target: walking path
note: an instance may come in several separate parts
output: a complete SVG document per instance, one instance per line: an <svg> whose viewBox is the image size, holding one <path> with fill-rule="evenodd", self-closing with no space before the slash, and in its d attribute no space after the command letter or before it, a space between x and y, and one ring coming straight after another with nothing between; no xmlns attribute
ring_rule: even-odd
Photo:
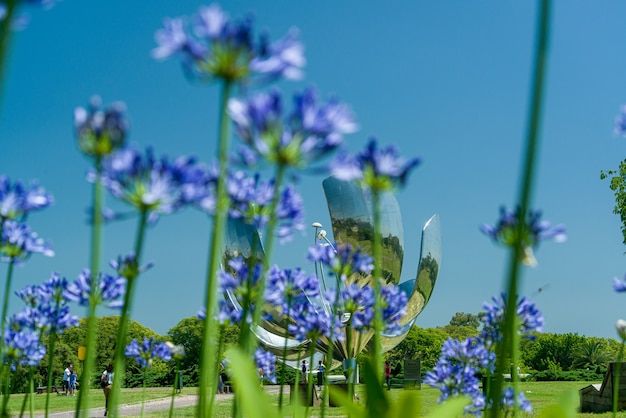
<svg viewBox="0 0 626 418"><path fill-rule="evenodd" d="M171 403L171 397L150 400L145 402L144 409L145 413L164 410L169 410ZM141 403L135 404L125 404L119 405L119 416L139 416L141 413ZM179 408L196 405L197 403L197 395L190 395L179 395L175 397L175 408ZM73 418L75 411L68 411L49 413L47 417L54 418ZM104 417L104 407L90 409L87 415L89 418ZM216 400L232 398L232 393L227 394L216 394ZM265 388L267 393L277 392L278 388L270 385ZM46 415L41 414L33 416L36 418L44 418ZM286 386L286 394L288 395L290 387Z"/></svg>

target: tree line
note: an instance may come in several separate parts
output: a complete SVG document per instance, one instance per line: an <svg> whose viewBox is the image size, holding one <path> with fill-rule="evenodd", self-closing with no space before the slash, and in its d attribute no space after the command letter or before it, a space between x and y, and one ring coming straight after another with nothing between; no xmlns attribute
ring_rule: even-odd
<svg viewBox="0 0 626 418"><path fill-rule="evenodd" d="M535 380L602 380L609 361L616 361L623 348L621 343L614 339L581 336L575 333L557 334L543 333L536 335L534 339L521 341L521 355L520 372ZM478 334L480 323L478 315L457 312L446 326L431 328L412 327L407 336L397 347L385 354L385 359L390 362L395 375L402 377L404 359L420 359L422 375L432 369L437 361L444 341L449 338L463 339ZM178 363L186 386L196 386L198 381L202 331L202 323L196 316L183 319L164 335L160 335L135 321L131 321L126 345L133 339L141 340L152 337L159 341L168 341L184 347L186 356ZM55 360L52 372L55 384L61 385L63 371L70 361L76 368L80 379L84 366L78 356L78 348L83 345L86 337L86 319L82 318L78 326L69 328L60 335L55 350ZM133 359L128 359L125 380L125 387L140 387L144 378L147 386L171 386L174 380L175 366L174 361L165 362L155 359L149 368L142 370ZM119 320L118 316L98 317L98 326L96 362L97 368L91 375L98 378L108 363L112 361L117 343L116 339ZM29 370L24 366L19 366L13 375L11 386L12 392L23 392L27 390ZM47 355L34 370L35 384L44 386L46 381L48 359ZM226 346L237 344L239 332L237 324L222 329ZM285 383L291 383L295 378L296 371L288 370ZM365 361L366 353L359 356L359 362ZM99 387L95 378L90 386ZM340 369L331 373L342 374ZM279 377L281 366L277 364Z"/></svg>

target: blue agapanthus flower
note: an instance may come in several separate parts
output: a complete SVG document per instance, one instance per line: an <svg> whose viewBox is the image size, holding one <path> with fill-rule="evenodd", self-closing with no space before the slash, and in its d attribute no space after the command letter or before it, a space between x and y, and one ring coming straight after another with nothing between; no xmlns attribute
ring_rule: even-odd
<svg viewBox="0 0 626 418"><path fill-rule="evenodd" d="M467 413L480 415L485 405L485 397L479 387L480 381L478 377L479 368L489 368L495 361L495 354L490 351L478 340L474 338L469 338L463 341L450 338L443 343L441 355L432 371L426 373L424 383L439 389L441 393L438 402L442 402L451 397L464 395L473 400L472 404L465 409Z"/></svg>
<svg viewBox="0 0 626 418"><path fill-rule="evenodd" d="M304 305L308 304L311 298L315 298L318 294L319 290L319 282L315 274L310 275L300 268L290 269L281 269L277 266L273 266L269 271L267 275L265 294L265 300L270 303L279 308L282 315L287 315L291 308L300 305Z"/></svg>
<svg viewBox="0 0 626 418"><path fill-rule="evenodd" d="M262 370L264 378L267 379L273 383L276 383L276 356L270 352L267 352L259 348L257 348L254 354L254 358L257 368Z"/></svg>
<svg viewBox="0 0 626 418"><path fill-rule="evenodd" d="M515 392L513 388L509 386L507 386L501 396L501 403L503 410L504 416L513 416L515 409ZM530 414L532 414L533 410L532 405L523 392L519 392L517 398L517 402L520 410Z"/></svg>
<svg viewBox="0 0 626 418"><path fill-rule="evenodd" d="M229 199L229 216L234 219L241 219L245 222L253 225L260 230L266 227L270 218L271 205L275 192L275 184L274 180L263 181L258 174L250 176L245 171L228 171L226 181L226 189ZM275 233L282 243L291 240L296 231L301 231L305 230L304 202L294 186L288 186L280 190L277 204L274 210L274 214L277 223ZM211 215L215 214L217 199L216 191L219 172L216 167L212 167L203 174L195 174L196 181L187 181L184 185L184 196L186 201Z"/></svg>
<svg viewBox="0 0 626 418"><path fill-rule="evenodd" d="M53 202L53 198L51 194L47 193L43 187L35 180L28 186L23 185L21 181L11 182L7 176L1 175L0 180L0 223L8 219L19 220L33 211L42 209L50 206Z"/></svg>
<svg viewBox="0 0 626 418"><path fill-rule="evenodd" d="M626 135L626 105L624 105L620 107L620 109L619 114L616 116L615 121L614 134L622 136Z"/></svg>
<svg viewBox="0 0 626 418"><path fill-rule="evenodd" d="M320 262L328 267L333 275L337 276L341 281L344 281L354 274L367 275L373 271L374 267L374 259L360 248L354 248L349 244L333 245L318 244L309 248L308 253L308 260L314 262Z"/></svg>
<svg viewBox="0 0 626 418"><path fill-rule="evenodd" d="M232 81L247 81L252 78L265 82L277 79L300 79L305 62L303 45L298 41L298 31L292 30L281 40L270 43L266 34L261 37L259 42L255 45L253 39L253 20L250 15L238 20L231 19L217 4L201 6L197 15L188 20L184 18L165 19L163 28L156 32L155 39L158 45L152 52L154 59L165 59L175 55L180 55L185 71L189 76L203 80L222 79Z"/></svg>
<svg viewBox="0 0 626 418"><path fill-rule="evenodd" d="M103 304L110 308L121 308L123 305L123 299L126 289L126 281L123 277L108 275L110 274L99 273L94 296L96 305ZM92 296L91 282L92 278L90 270L84 269L73 283L71 283L63 294L67 300L77 303L82 306L90 306L90 300Z"/></svg>
<svg viewBox="0 0 626 418"><path fill-rule="evenodd" d="M29 225L11 220L7 220L2 225L0 237L0 261L7 262L14 262L19 263L27 258L34 253L39 253L49 257L54 256L54 252L50 244L35 233L31 231Z"/></svg>
<svg viewBox="0 0 626 418"><path fill-rule="evenodd" d="M180 160L186 163L181 165L178 160L170 161L166 156L159 159L155 158L152 148L148 148L144 155L131 148L126 148L116 152L104 160L102 178L103 185L116 197L130 204L140 211L147 211L151 217L150 221L155 221L158 215L171 213L181 208L186 202L184 192L188 178L185 174L185 170L192 169L194 160L184 157Z"/></svg>
<svg viewBox="0 0 626 418"><path fill-rule="evenodd" d="M40 342L39 333L28 329L20 330L9 326L5 331L2 357L10 366L11 370L15 371L17 364L32 366L37 366L46 354L45 346Z"/></svg>
<svg viewBox="0 0 626 418"><path fill-rule="evenodd" d="M503 292L500 296L492 298L492 303L484 302L483 307L486 313L480 318L483 323L483 328L480 335L481 339L489 345L501 341L502 337L502 328L504 321L506 306L506 296ZM518 331L520 335L530 339L534 338L534 333L543 331L544 319L543 315L537 308L535 304L525 297L523 297L518 301L516 310L519 327Z"/></svg>
<svg viewBox="0 0 626 418"><path fill-rule="evenodd" d="M355 132L358 128L350 108L336 99L331 99L328 103L319 104L314 89L307 89L302 93L296 94L294 99L295 105L293 111L283 119L283 109L281 94L276 90L266 93L259 93L247 99L230 99L228 106L229 115L234 122L237 134L245 144L262 158L274 164L301 169L331 153L342 143L344 134Z"/></svg>
<svg viewBox="0 0 626 418"><path fill-rule="evenodd" d="M331 164L331 173L340 180L351 181L355 180L360 181L362 185L370 189L379 191L392 189L396 185L403 186L411 170L417 166L420 162L420 158L414 158L407 160L401 157L398 150L393 146L389 146L385 148L379 148L375 138L371 138L366 147L365 150L355 156L345 153L340 154L336 160Z"/></svg>
<svg viewBox="0 0 626 418"><path fill-rule="evenodd" d="M247 322L251 321L251 315L255 307L251 304L255 301L260 290L258 285L263 271L263 264L257 261L251 269L246 260L241 257L236 257L229 260L227 269L219 271L219 292L225 296L225 300L220 305L220 311L218 314L218 320L222 323L229 321L233 323L239 323L242 319L242 306L246 306L249 308Z"/></svg>
<svg viewBox="0 0 626 418"><path fill-rule="evenodd" d="M172 352L169 345L165 342L158 342L152 337L148 338L146 336L141 344L134 338L125 349L125 356L133 358L141 368L151 367L153 359L160 359L164 361L168 361L172 359Z"/></svg>
<svg viewBox="0 0 626 418"><path fill-rule="evenodd" d="M136 256L133 251L127 255L123 256L119 255L117 259L113 259L108 262L110 266L117 271L118 275L128 280L131 280L135 278L140 274L148 270L153 267L154 263L150 262L143 266L139 266L137 260Z"/></svg>
<svg viewBox="0 0 626 418"><path fill-rule="evenodd" d="M613 287L616 292L622 292L626 291L626 275L624 280L622 280L616 277L613 278Z"/></svg>
<svg viewBox="0 0 626 418"><path fill-rule="evenodd" d="M116 102L105 108L102 107L102 102L100 96L93 96L90 101L88 107L77 107L74 111L74 125L79 148L88 156L102 157L110 154L116 150L124 147L126 140L129 127L129 122L125 113L127 108L123 102Z"/></svg>
<svg viewBox="0 0 626 418"><path fill-rule="evenodd" d="M29 286L14 293L26 303L26 307L21 311L16 314L13 318L19 325L20 330L26 328L45 333L59 333L72 326L78 325L78 318L70 313L70 308L67 304L67 300L64 295L68 285L67 279L61 276L56 273L52 273L51 277L42 284Z"/></svg>
<svg viewBox="0 0 626 418"><path fill-rule="evenodd" d="M309 303L307 304L299 304L291 307L290 311L290 315L293 320L288 326L288 331L296 340L301 341L311 340L315 344L321 337L332 338L336 341L341 341L345 338L342 330L343 324L338 316L329 315L323 310L317 308Z"/></svg>
<svg viewBox="0 0 626 418"><path fill-rule="evenodd" d="M520 208L518 207L515 212L507 210L503 205L500 209L500 218L495 226L484 224L480 227L481 231L492 238L496 242L505 246L514 246L518 241L524 250L522 257L522 263L533 266L537 264L534 257L532 249L537 246L542 240L552 240L558 243L563 242L567 239L564 226L560 225L552 226L550 222L540 220L542 214L541 211L530 210L525 218L525 222L522 227L521 236L518 237L518 227L520 216Z"/></svg>

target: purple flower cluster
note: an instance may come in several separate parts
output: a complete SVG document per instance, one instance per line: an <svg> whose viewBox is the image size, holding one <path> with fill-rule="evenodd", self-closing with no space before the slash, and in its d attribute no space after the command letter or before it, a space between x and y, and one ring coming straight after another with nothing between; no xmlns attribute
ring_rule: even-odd
<svg viewBox="0 0 626 418"><path fill-rule="evenodd" d="M380 149L375 138L371 138L366 147L365 150L355 156L345 153L340 154L331 166L331 173L339 179L347 181L357 180L370 189L379 191L392 189L397 184L403 186L411 170L417 166L420 162L420 158L414 158L407 161L399 155L398 151L394 146L390 146Z"/></svg>
<svg viewBox="0 0 626 418"><path fill-rule="evenodd" d="M557 225L553 227L548 221L541 221L541 211L529 211L526 217L526 222L522 227L521 236L518 236L518 227L520 216L521 218L519 206L515 212L509 211L503 206L500 209L500 218L498 222L495 226L484 224L480 227L481 231L492 238L496 242L505 246L514 246L519 242L524 250L522 262L533 267L536 263L532 252L532 248L538 246L539 242L545 240L553 240L558 243L566 240L567 236L563 225Z"/></svg>
<svg viewBox="0 0 626 418"><path fill-rule="evenodd" d="M270 352L267 352L259 348L254 352L254 357L257 368L262 370L264 378L269 380L273 383L276 383L276 356Z"/></svg>
<svg viewBox="0 0 626 418"><path fill-rule="evenodd" d="M464 395L472 399L472 404L465 411L479 416L485 405L485 397L479 387L480 382L477 373L480 368L489 368L495 361L495 354L491 352L481 343L472 337L462 341L450 338L443 343L441 356L432 371L427 372L423 383L439 389L441 394L438 402L442 402L451 397Z"/></svg>
<svg viewBox="0 0 626 418"><path fill-rule="evenodd" d="M506 299L503 293L501 296L492 298L493 304L485 303L483 306L486 311L482 317L483 329L479 336L469 338L464 341L449 339L443 345L441 355L433 370L427 373L425 378L424 383L437 388L441 390L440 403L451 396L466 395L474 401L465 411L478 415L485 406L485 396L480 390L478 377L480 369L485 369L492 375L496 359L495 353L491 350L496 342L501 341ZM534 304L524 297L517 303L517 314L519 319L520 333L528 338L532 338L534 332L541 332L543 328L543 316L536 308ZM501 405L505 412L514 407L514 391L510 388L506 388L501 399ZM523 394L519 393L517 399L520 408L527 412L532 411L532 407Z"/></svg>
<svg viewBox="0 0 626 418"><path fill-rule="evenodd" d="M616 116L615 121L614 134L622 136L626 135L626 105L624 105L620 107L620 111L618 115Z"/></svg>
<svg viewBox="0 0 626 418"><path fill-rule="evenodd" d="M28 329L42 333L58 333L69 327L78 325L78 321L77 317L70 314L70 309L64 294L68 286L67 279L58 275L57 273L52 273L51 277L42 284L29 286L14 293L25 302L26 307L11 318L11 326L19 330Z"/></svg>
<svg viewBox="0 0 626 418"><path fill-rule="evenodd" d="M79 275L75 282L70 284L63 294L66 299L70 301L75 302L82 306L89 306L93 297L95 305L106 303L106 306L110 308L121 308L123 305L122 297L124 296L126 288L126 280L122 277L99 273L95 290L95 294L92 294L91 284L92 280L91 272L85 268Z"/></svg>
<svg viewBox="0 0 626 418"><path fill-rule="evenodd" d="M489 346L502 340L502 328L504 320L506 305L506 296L503 292L499 297L492 297L492 303L484 302L483 307L486 313L480 318L483 323L483 328L480 336L482 341ZM519 334L530 339L534 338L534 333L543 331L544 318L541 312L537 308L535 304L525 297L523 297L518 301L516 312L519 319Z"/></svg>
<svg viewBox="0 0 626 418"><path fill-rule="evenodd" d="M277 79L300 79L305 62L303 45L299 42L297 30L292 30L281 40L269 44L266 34L261 37L257 45L253 45L253 19L249 15L240 20L230 19L217 4L200 7L198 14L189 21L184 18L165 19L163 28L156 32L155 39L158 45L152 52L154 59L165 59L175 55L180 55L186 73L192 77L204 80L222 79L232 81L245 81L254 76L262 81L271 81Z"/></svg>
<svg viewBox="0 0 626 418"><path fill-rule="evenodd" d="M148 338L144 337L143 343L140 344L136 339L133 339L125 349L125 356L133 358L141 368L151 367L153 359L160 359L164 361L168 361L172 359L172 352L169 345L165 342L158 342L152 337Z"/></svg>
<svg viewBox="0 0 626 418"><path fill-rule="evenodd" d="M350 278L353 274L366 275L370 274L374 267L374 259L359 248L353 249L350 244L335 245L334 248L328 245L318 244L308 249L308 260L314 262L319 262L327 266L334 275L343 282Z"/></svg>
<svg viewBox="0 0 626 418"><path fill-rule="evenodd" d="M31 212L45 208L49 206L53 203L53 197L42 188L37 181L33 181L28 187L24 185L19 181L12 183L7 176L2 175L0 178L0 219L3 223L6 219L20 220Z"/></svg>
<svg viewBox="0 0 626 418"><path fill-rule="evenodd" d="M282 315L288 315L291 308L309 303L310 298L314 298L318 294L319 284L316 275L307 275L306 272L299 268L293 269L281 269L277 266L273 266L268 272L265 293L265 300L280 309Z"/></svg>
<svg viewBox="0 0 626 418"><path fill-rule="evenodd" d="M82 152L89 156L98 157L109 155L116 150L124 147L129 127L129 122L125 114L126 108L125 104L121 102L115 102L106 108L102 108L102 102L100 96L95 96L91 98L88 107L77 107L74 111L74 124L79 147Z"/></svg>
<svg viewBox="0 0 626 418"><path fill-rule="evenodd" d="M0 245L0 261L9 262L20 262L26 259L33 253L39 253L49 257L54 256L54 252L48 242L41 238L34 232L32 232L27 224L21 223L11 220L6 220L1 224Z"/></svg>
<svg viewBox="0 0 626 418"><path fill-rule="evenodd" d="M505 416L513 416L515 409L515 390L509 386L505 388L501 398L501 403L504 415ZM530 401L526 397L523 392L519 392L517 398L517 402L519 406L519 409L527 413L532 414L533 410Z"/></svg>
<svg viewBox="0 0 626 418"><path fill-rule="evenodd" d="M257 295L260 290L258 285L263 271L263 264L259 262L254 263L253 267L249 268L248 261L241 257L238 257L228 260L228 271L222 269L219 273L219 288L221 293L224 294L226 299L220 301L220 310L217 317L218 321L223 324L228 322L239 323L242 319L242 306L248 306L250 310L249 315L254 309L252 302L256 299ZM245 320L250 321L251 315Z"/></svg>
<svg viewBox="0 0 626 418"><path fill-rule="evenodd" d="M229 199L229 216L234 219L242 219L247 223L254 224L258 230L267 226L270 216L271 203L275 192L275 184L273 180L267 181L261 181L258 175L248 176L244 171L232 171L227 174L226 188ZM275 232L282 242L290 240L295 232L304 230L304 202L294 186L289 186L280 191L275 212L277 223L277 228ZM218 171L215 167L200 174L195 174L196 182L187 181L184 186L185 199L207 213L214 214L216 209L217 201L216 191Z"/></svg>
<svg viewBox="0 0 626 418"><path fill-rule="evenodd" d="M130 204L139 210L150 212L151 221L155 221L158 215L171 213L181 208L186 202L184 190L186 190L192 173L197 169L195 160L185 157L172 161L165 157L156 160L152 149L148 148L144 155L131 148L125 148L113 154L103 162L102 183L114 196Z"/></svg>
<svg viewBox="0 0 626 418"><path fill-rule="evenodd" d="M341 144L344 134L355 132L359 128L349 107L332 98L328 103L318 105L316 93L313 89L308 89L294 96L295 105L292 113L282 120L282 97L276 89L268 93L259 93L246 99L230 99L228 107L229 115L234 121L237 134L257 155L271 163L294 168L304 168L309 164L326 156Z"/></svg>
<svg viewBox="0 0 626 418"><path fill-rule="evenodd" d="M153 262L149 262L149 263L143 266L139 266L137 260L136 255L132 252L125 256L120 256L115 260L110 260L109 263L110 266L115 269L119 276L129 280L136 278L139 274L146 271L151 268L154 264Z"/></svg>
<svg viewBox="0 0 626 418"><path fill-rule="evenodd" d="M2 357L3 363L8 363L14 372L17 364L32 366L37 366L46 354L46 350L41 342L39 333L29 329L19 330L9 326L5 331Z"/></svg>
<svg viewBox="0 0 626 418"><path fill-rule="evenodd" d="M293 306L290 312L293 323L288 325L288 331L293 335L296 340L301 341L311 340L315 344L321 337L332 338L336 341L341 341L345 338L341 331L343 326L339 317L334 317L322 310L317 308L310 303Z"/></svg>

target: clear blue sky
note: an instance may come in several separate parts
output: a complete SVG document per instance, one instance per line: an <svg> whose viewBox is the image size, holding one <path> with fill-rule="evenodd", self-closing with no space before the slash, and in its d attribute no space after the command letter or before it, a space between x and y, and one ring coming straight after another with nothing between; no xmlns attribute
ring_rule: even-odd
<svg viewBox="0 0 626 418"><path fill-rule="evenodd" d="M536 2L504 1L402 1L393 3L348 0L307 2L283 1L262 2L244 1L221 4L234 17L253 10L259 28L267 28L275 40L293 26L300 28L308 62L304 81L281 85L286 91L315 85L325 99L334 94L352 105L362 130L347 137L348 148L358 151L372 134L385 144L396 144L407 157L420 156L424 161L398 196L404 216L406 258L403 275L415 275L421 225L434 213L440 214L443 232L443 262L432 300L415 322L422 327L445 326L456 311L478 313L482 304L503 287L506 253L479 232L481 222L495 223L499 206L515 204L527 113L531 61L535 30ZM15 35L12 43L0 117L0 171L14 179L38 179L55 196L55 206L28 219L34 229L53 242L57 255L52 260L37 255L15 273L14 289L41 282L54 270L72 280L88 263L89 231L83 214L90 201L90 186L84 179L89 163L76 149L72 126L72 110L98 93L105 102L126 101L132 123L131 142L170 155L193 154L208 162L215 154L217 86L189 83L183 75L177 60L156 63L149 55L164 16L192 15L202 3L195 1L62 1L48 11L32 9L29 27ZM539 267L523 271L523 293L534 298L545 316L547 332L615 337L614 321L626 317L626 296L613 293L611 279L626 272L619 218L611 212L615 202L607 182L599 179L600 170L617 167L626 154L626 140L613 136L613 119L626 99L626 55L624 51L626 3L620 0L603 1L557 0L554 6L544 124L533 207L543 209L545 219L566 225L569 238L564 244L544 243L536 253ZM189 210L164 218L149 232L144 259L156 261L156 266L140 278L132 318L162 334L202 306L210 221L202 214ZM318 221L331 230L320 177L304 177L298 186L306 201L307 224ZM105 232L105 260L130 251L136 226L134 220L108 226ZM312 229L278 251L273 261L285 267L300 265L312 271L303 256L313 237ZM12 310L19 308L19 300L12 298Z"/></svg>

